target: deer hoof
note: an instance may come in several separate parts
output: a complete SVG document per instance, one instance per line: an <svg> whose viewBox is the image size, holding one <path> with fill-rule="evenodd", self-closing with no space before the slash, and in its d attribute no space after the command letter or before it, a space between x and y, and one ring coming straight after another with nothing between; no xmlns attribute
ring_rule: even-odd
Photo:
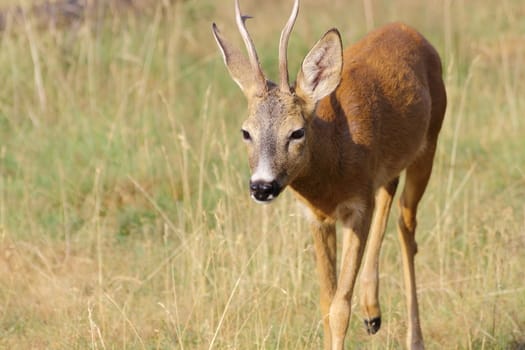
<svg viewBox="0 0 525 350"><path fill-rule="evenodd" d="M371 335L377 333L380 328L381 324L381 317L377 317L370 320L364 320L364 323L368 334Z"/></svg>

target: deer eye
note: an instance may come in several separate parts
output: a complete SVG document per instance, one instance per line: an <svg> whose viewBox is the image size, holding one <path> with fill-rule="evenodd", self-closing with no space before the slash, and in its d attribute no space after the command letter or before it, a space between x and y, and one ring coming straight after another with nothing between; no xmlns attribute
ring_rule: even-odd
<svg viewBox="0 0 525 350"><path fill-rule="evenodd" d="M295 130L291 133L290 138L296 140L302 139L305 135L305 131L304 128L303 128Z"/></svg>
<svg viewBox="0 0 525 350"><path fill-rule="evenodd" d="M243 129L241 129L243 138L246 141L251 141L251 139L252 139L250 134L247 130Z"/></svg>

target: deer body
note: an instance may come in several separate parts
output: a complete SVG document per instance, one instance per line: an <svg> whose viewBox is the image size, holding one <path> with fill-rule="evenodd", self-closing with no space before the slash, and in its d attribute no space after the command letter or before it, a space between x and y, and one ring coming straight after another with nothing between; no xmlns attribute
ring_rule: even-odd
<svg viewBox="0 0 525 350"><path fill-rule="evenodd" d="M355 45L345 50L340 85L333 93L319 101L307 135L312 139L309 165L290 185L319 216L336 219L337 207L343 203L367 196L396 177L424 151L427 145L435 142L442 123L445 99L441 76L441 64L436 52L424 38L412 29L400 23L393 23L371 33ZM432 102L440 111L432 115ZM396 58L391 56L396 51Z"/></svg>
<svg viewBox="0 0 525 350"><path fill-rule="evenodd" d="M446 106L446 94L441 76L442 72L440 59L433 47L417 32L404 24L391 24L374 31L343 53L339 33L335 30L329 31L315 44L302 63L295 86L289 87L285 47L298 11L299 0L295 1L291 17L282 32L280 48L280 85L274 84L265 78L236 0L237 23L248 50L248 60L226 41L214 25L214 34L232 78L242 89L248 100L248 117L242 128L251 166L250 193L257 202L270 202L288 185L310 210L310 224L315 246L317 268L320 280L320 302L323 319L325 349L343 349L351 308L351 299L361 262L361 304L368 333L375 334L381 326L381 315L378 300L378 270L379 254L392 201L401 171L406 171L406 182L399 203L398 233L401 245L408 314L407 346L411 349L423 349L423 340L420 326L414 270L416 211L430 176L435 149ZM337 257L335 224L338 219L342 223L343 235L339 274L336 268Z"/></svg>

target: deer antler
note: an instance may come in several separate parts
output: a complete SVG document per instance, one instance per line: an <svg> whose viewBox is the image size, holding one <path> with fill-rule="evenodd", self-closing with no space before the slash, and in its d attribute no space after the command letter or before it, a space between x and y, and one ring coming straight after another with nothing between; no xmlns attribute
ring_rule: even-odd
<svg viewBox="0 0 525 350"><path fill-rule="evenodd" d="M292 12L286 24L281 33L279 48L279 59L280 81L280 90L284 92L290 92L288 69L287 62L287 52L288 40L298 14L299 6L299 0L295 0Z"/></svg>
<svg viewBox="0 0 525 350"><path fill-rule="evenodd" d="M246 47L249 59L250 64L254 73L256 77L257 90L262 91L266 90L266 80L263 73L261 68L256 50L252 40L246 28L245 24L245 20L251 18L250 16L242 16L240 11L239 0L235 0L236 22L241 35Z"/></svg>

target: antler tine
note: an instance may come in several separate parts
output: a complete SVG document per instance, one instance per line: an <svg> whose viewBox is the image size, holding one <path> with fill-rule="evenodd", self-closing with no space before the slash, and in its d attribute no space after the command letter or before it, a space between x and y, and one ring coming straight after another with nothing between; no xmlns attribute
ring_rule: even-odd
<svg viewBox="0 0 525 350"><path fill-rule="evenodd" d="M245 20L252 17L246 16L242 16L240 11L239 0L235 0L236 22L241 35L244 42L247 50L250 63L253 71L256 76L256 81L259 86L260 90L266 89L266 80L263 73L260 65L258 56L254 45L245 25Z"/></svg>
<svg viewBox="0 0 525 350"><path fill-rule="evenodd" d="M281 91L290 91L289 80L288 68L287 61L287 49L289 37L293 28L296 19L298 14L299 6L299 0L295 0L291 15L281 33L280 39L279 50L279 59L280 81L280 87Z"/></svg>

